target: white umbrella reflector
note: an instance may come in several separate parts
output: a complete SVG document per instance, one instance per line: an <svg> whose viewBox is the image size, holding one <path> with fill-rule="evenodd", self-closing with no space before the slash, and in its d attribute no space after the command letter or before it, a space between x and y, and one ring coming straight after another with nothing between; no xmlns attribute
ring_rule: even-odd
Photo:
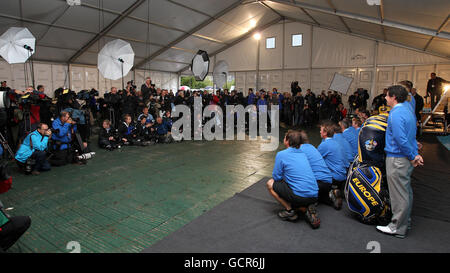
<svg viewBox="0 0 450 273"><path fill-rule="evenodd" d="M35 38L30 31L26 28L14 27L10 27L0 38L0 55L10 64L21 63L25 63L28 59L35 51Z"/></svg>
<svg viewBox="0 0 450 273"><path fill-rule="evenodd" d="M134 58L135 54L130 44L120 39L116 39L107 43L98 54L98 68L104 78L115 80L122 78L122 76L126 76L133 66L134 62Z"/></svg>

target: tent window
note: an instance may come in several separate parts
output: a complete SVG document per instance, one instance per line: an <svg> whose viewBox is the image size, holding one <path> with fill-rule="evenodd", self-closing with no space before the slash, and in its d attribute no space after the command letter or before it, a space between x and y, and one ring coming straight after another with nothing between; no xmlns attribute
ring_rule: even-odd
<svg viewBox="0 0 450 273"><path fill-rule="evenodd" d="M295 47L302 46L302 34L293 34L292 37L292 46Z"/></svg>
<svg viewBox="0 0 450 273"><path fill-rule="evenodd" d="M269 37L271 38L266 38L266 49L274 49L275 47L275 37Z"/></svg>

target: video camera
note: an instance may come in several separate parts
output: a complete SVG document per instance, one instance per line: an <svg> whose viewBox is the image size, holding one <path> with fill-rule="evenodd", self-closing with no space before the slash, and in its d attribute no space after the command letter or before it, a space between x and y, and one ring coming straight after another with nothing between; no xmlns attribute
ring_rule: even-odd
<svg viewBox="0 0 450 273"><path fill-rule="evenodd" d="M21 105L38 105L42 104L46 102L51 102L52 100L45 95L44 94L40 94L33 92L21 96L20 98L19 96L18 103Z"/></svg>
<svg viewBox="0 0 450 273"><path fill-rule="evenodd" d="M93 88L90 90L83 90L79 92L76 96L77 99L82 100L89 100L94 97L99 96L99 92Z"/></svg>

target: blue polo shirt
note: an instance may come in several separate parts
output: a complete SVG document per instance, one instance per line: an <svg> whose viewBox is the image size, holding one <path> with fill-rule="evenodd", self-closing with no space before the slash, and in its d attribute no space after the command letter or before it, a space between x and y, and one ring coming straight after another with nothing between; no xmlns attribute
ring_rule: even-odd
<svg viewBox="0 0 450 273"><path fill-rule="evenodd" d="M273 170L272 176L275 181L284 180L292 190L295 195L307 198L318 196L318 185L311 167L305 154L298 149L290 147L277 153Z"/></svg>
<svg viewBox="0 0 450 273"><path fill-rule="evenodd" d="M348 141L351 147L353 156L357 156L356 155L358 152L358 133L356 129L353 127L351 126L344 130L342 134L344 138Z"/></svg>
<svg viewBox="0 0 450 273"><path fill-rule="evenodd" d="M397 103L390 112L388 117L385 141L385 151L387 157L406 157L410 160L413 160L418 154L418 148L416 138L416 129L417 131L415 115L410 110L409 106L404 103Z"/></svg>
<svg viewBox="0 0 450 273"><path fill-rule="evenodd" d="M300 151L302 151L307 157L310 165L315 176L316 180L319 180L323 182L332 183L332 177L331 173L319 151L312 145L310 144L302 144L300 147Z"/></svg>
<svg viewBox="0 0 450 273"><path fill-rule="evenodd" d="M333 138L339 145L339 147L344 155L345 158L347 163L349 163L345 166L349 166L352 161L353 163L354 157L351 146L349 143L344 137L342 133L335 133L333 137Z"/></svg>
<svg viewBox="0 0 450 273"><path fill-rule="evenodd" d="M328 167L332 175L333 179L338 181L342 181L346 180L346 169L348 164L346 160L339 147L338 142L331 138L327 138L318 146L317 150L319 151Z"/></svg>

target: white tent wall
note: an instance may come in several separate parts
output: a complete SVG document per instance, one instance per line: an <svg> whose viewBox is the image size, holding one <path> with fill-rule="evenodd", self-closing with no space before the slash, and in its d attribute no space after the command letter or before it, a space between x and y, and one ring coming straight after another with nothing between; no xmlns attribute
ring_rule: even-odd
<svg viewBox="0 0 450 273"><path fill-rule="evenodd" d="M239 43L220 53L216 56L217 60L226 60L229 64L230 73L235 72L236 88L246 94L249 88L255 89L257 85L256 77L258 73L258 88L270 89L275 88L283 92L290 92L290 85L292 81L298 81L303 90L311 88L314 93L319 94L323 90L327 91L334 74L339 73L354 78L348 94L360 87L368 89L371 95L369 102L386 87L405 79L410 80L414 83L421 95L425 95L426 85L431 72L435 72L443 78L450 79L450 59L443 58L409 49L350 35L296 22L281 22L268 28L261 32L259 63L258 67L257 45L258 41L251 37ZM303 46L291 47L291 39L293 34L303 34ZM276 45L274 49L266 49L266 39L270 37L276 37ZM344 96L343 100L347 104L348 96Z"/></svg>
<svg viewBox="0 0 450 273"><path fill-rule="evenodd" d="M66 86L77 92L86 89L96 88L102 97L112 86L122 88L122 79L113 81L104 78L95 66L77 65L70 65L70 86ZM50 97L54 97L54 92L57 88L64 87L65 83L69 81L67 73L68 65L42 62L34 62L35 85L44 85L46 94ZM139 70L131 71L124 77L124 84L131 80L135 80L138 90L144 81L145 77L150 76L157 87L175 91L178 87L178 73ZM0 81L6 80L9 87L16 89L23 90L26 88L25 83L24 64L15 64L11 65L4 61L0 61ZM29 71L28 76L31 85L31 75Z"/></svg>
<svg viewBox="0 0 450 273"><path fill-rule="evenodd" d="M152 81L156 86L157 87L164 89L171 90L175 93L178 88L178 74L174 73L163 72L143 70L135 70L135 85L136 83L138 89L140 89L140 87L144 82L146 77L150 77Z"/></svg>

